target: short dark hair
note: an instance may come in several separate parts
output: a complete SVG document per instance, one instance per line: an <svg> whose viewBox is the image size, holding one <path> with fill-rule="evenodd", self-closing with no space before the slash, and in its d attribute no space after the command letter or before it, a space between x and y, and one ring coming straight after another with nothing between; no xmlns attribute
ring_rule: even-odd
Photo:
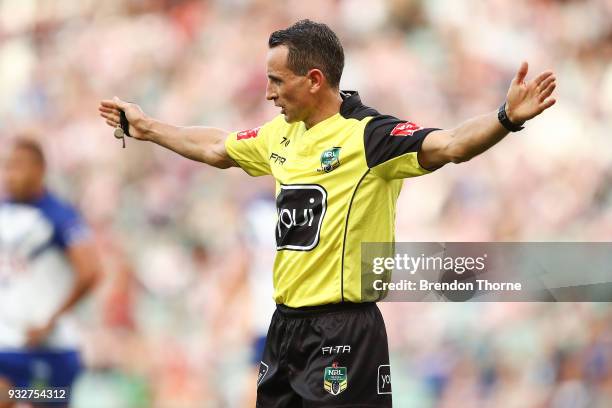
<svg viewBox="0 0 612 408"><path fill-rule="evenodd" d="M39 142L28 136L19 135L15 138L13 142L14 149L22 149L26 150L31 153L34 158L40 165L44 167L46 163L45 156L42 148Z"/></svg>
<svg viewBox="0 0 612 408"><path fill-rule="evenodd" d="M288 47L288 66L296 75L304 75L311 69L316 68L321 70L332 87L338 89L344 65L344 53L343 48L336 34L325 24L305 19L297 22L288 28L276 31L271 34L269 40L269 47L272 48L277 46L284 45Z"/></svg>

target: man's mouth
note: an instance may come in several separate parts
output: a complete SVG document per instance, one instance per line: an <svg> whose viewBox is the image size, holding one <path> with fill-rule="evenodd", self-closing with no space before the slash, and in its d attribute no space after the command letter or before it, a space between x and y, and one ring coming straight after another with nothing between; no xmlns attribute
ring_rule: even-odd
<svg viewBox="0 0 612 408"><path fill-rule="evenodd" d="M275 106L281 108L281 114L285 114L285 108L281 105L275 104Z"/></svg>

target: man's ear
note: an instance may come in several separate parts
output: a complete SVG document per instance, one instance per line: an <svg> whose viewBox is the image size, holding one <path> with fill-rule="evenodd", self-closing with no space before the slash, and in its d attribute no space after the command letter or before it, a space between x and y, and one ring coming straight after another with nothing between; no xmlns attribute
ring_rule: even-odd
<svg viewBox="0 0 612 408"><path fill-rule="evenodd" d="M315 68L308 71L306 76L310 82L310 91L313 93L318 91L323 85L326 80L324 75L321 70Z"/></svg>

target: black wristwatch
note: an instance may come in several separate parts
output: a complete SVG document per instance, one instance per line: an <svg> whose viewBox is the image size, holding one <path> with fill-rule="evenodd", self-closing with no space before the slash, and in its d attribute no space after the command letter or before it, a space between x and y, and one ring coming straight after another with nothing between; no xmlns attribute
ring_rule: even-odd
<svg viewBox="0 0 612 408"><path fill-rule="evenodd" d="M518 124L516 124L509 120L505 109L506 103L505 101L500 107L498 111L498 119L499 121L508 131L513 132L517 132L525 128L521 125L524 123Z"/></svg>

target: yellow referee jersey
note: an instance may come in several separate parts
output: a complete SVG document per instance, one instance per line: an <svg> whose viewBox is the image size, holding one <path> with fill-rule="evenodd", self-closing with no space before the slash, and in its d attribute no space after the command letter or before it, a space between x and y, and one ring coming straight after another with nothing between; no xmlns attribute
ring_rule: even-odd
<svg viewBox="0 0 612 408"><path fill-rule="evenodd" d="M276 181L276 201L278 218L275 232L277 247L273 276L275 302L291 307L311 306L343 302L363 302L380 300L373 295L362 295L361 280L361 242L394 242L396 202L402 186L402 179L429 173L418 164L417 154L426 135L436 129L420 127L411 122L380 114L375 110L363 105L357 92L342 91L343 100L339 113L306 130L303 122L287 123L282 114L258 128L230 134L226 142L226 149L232 159L251 176L272 175Z"/></svg>

